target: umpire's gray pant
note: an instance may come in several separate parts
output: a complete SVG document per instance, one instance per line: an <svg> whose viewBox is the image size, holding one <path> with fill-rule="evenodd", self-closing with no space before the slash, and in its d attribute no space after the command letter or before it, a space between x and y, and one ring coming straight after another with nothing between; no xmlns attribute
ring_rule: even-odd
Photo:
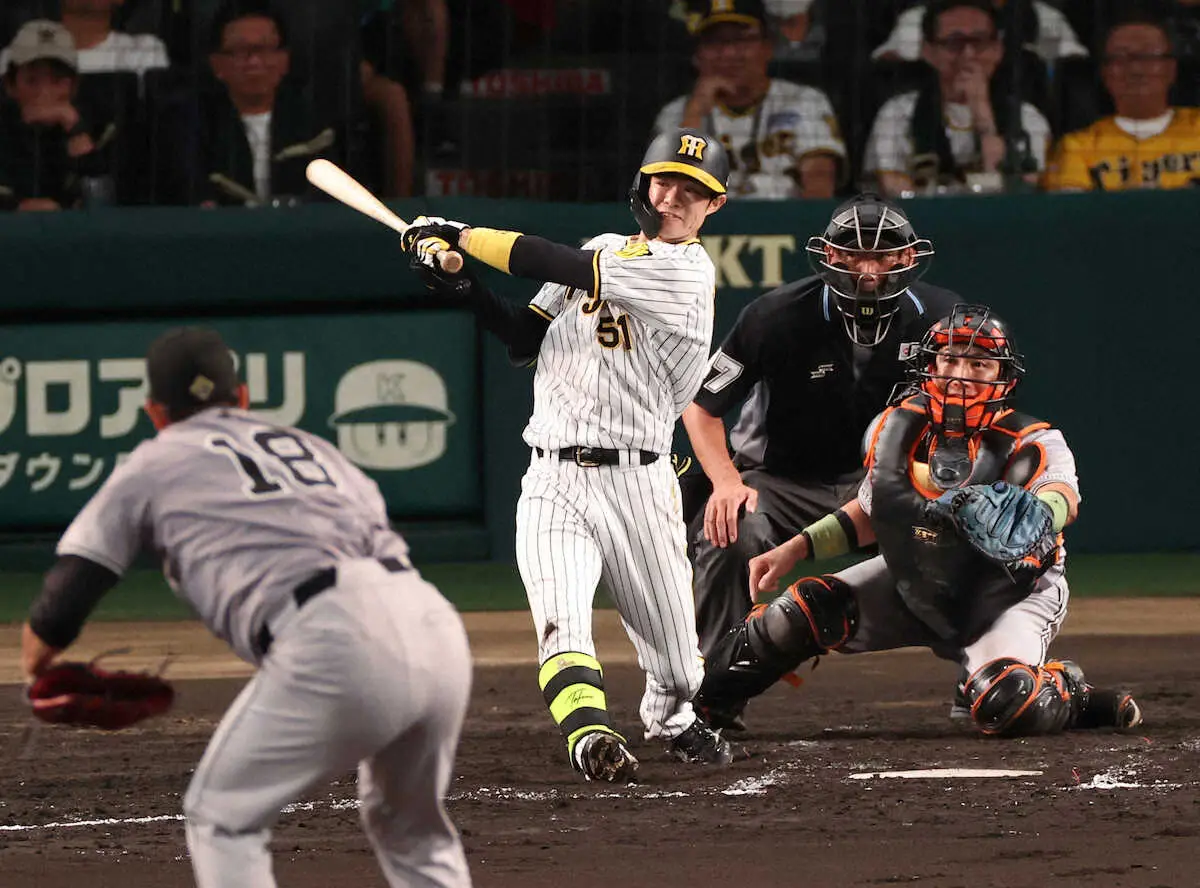
<svg viewBox="0 0 1200 888"><path fill-rule="evenodd" d="M756 512L743 512L739 519L737 541L722 549L704 538L704 513L700 510L689 528L689 539L694 571L694 591L700 649L706 657L725 634L745 618L753 603L750 595L748 562L752 558L784 542L816 520L844 505L857 495L862 473L852 473L828 484L814 481L798 482L758 469L748 469L741 472L743 483L759 492Z"/></svg>

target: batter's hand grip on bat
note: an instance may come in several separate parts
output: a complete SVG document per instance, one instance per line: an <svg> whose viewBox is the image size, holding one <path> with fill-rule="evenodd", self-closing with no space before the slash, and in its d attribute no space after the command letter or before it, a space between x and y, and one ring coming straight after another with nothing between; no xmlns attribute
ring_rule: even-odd
<svg viewBox="0 0 1200 888"><path fill-rule="evenodd" d="M335 164L323 157L310 162L306 169L306 177L311 184L343 203L402 234L409 228L408 224L394 213L364 186ZM449 273L455 273L462 269L463 259L459 253L452 251L440 251L436 256L440 268Z"/></svg>

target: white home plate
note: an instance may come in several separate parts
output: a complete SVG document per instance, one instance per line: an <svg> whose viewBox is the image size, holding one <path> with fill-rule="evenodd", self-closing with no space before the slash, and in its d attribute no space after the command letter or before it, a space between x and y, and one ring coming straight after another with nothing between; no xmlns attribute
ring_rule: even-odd
<svg viewBox="0 0 1200 888"><path fill-rule="evenodd" d="M938 768L934 769L906 770L856 773L849 775L849 779L858 780L865 780L891 778L916 779L950 779L1023 777L1042 776L1043 770L985 769L953 768Z"/></svg>

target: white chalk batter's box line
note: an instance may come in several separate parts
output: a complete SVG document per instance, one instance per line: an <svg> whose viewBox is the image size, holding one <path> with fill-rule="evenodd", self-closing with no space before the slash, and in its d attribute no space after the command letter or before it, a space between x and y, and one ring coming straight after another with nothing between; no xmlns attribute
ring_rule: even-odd
<svg viewBox="0 0 1200 888"><path fill-rule="evenodd" d="M765 795L771 788L789 784L791 773L810 763L793 762L769 770L763 774L741 778L721 789L679 790L661 790L639 785L599 792L520 789L508 786L480 787L476 789L451 792L446 799L451 803L461 801L510 803L517 802L545 803L549 801L603 799L670 800L704 795L753 796ZM903 771L870 770L850 772L842 779L864 782L864 789L880 779L890 782L918 779L950 781L995 778L1030 780L1045 775L1041 770L1001 769L935 768ZM1144 790L1159 793L1200 785L1197 781L1182 783L1138 778L1148 762L1141 756L1133 756L1131 763L1111 767L1095 774L1085 781L1078 774L1076 784L1057 788L1066 791L1095 790ZM137 825L183 821L183 814L163 814L143 817L86 819L70 815L61 820L40 824L0 824L0 833ZM293 803L280 810L283 816L316 811L345 811L358 809L358 799L345 798ZM1200 740L1184 742L1187 749L1200 748Z"/></svg>

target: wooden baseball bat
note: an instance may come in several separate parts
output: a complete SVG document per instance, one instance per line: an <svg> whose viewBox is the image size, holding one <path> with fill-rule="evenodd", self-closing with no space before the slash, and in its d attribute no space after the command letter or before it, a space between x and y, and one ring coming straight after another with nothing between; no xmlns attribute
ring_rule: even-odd
<svg viewBox="0 0 1200 888"><path fill-rule="evenodd" d="M310 162L306 169L306 177L310 183L341 202L402 234L411 226L389 209L364 186L335 164L323 157ZM457 273L462 267L464 258L456 251L439 251L435 255L440 268L449 273Z"/></svg>

